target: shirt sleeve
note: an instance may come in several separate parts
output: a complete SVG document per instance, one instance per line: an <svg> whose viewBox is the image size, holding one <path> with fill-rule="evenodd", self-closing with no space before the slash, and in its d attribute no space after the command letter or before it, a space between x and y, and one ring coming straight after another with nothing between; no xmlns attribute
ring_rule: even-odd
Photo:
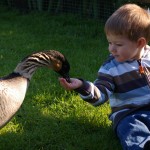
<svg viewBox="0 0 150 150"><path fill-rule="evenodd" d="M93 105L96 106L100 105L106 102L107 101L108 101L110 95L112 94L113 90L113 77L107 73L99 72L98 73L97 79L93 82L94 83L87 81L86 81L82 79L79 80L82 80L83 84L80 88L74 90L79 93L81 98L85 101L88 102Z"/></svg>

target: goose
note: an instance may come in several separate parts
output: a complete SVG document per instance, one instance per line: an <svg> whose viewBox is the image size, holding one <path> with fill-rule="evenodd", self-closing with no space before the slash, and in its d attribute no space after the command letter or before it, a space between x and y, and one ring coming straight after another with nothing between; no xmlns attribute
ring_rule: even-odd
<svg viewBox="0 0 150 150"><path fill-rule="evenodd" d="M22 104L26 94L29 84L34 73L39 67L47 67L53 70L63 77L69 82L70 82L69 75L70 66L68 61L63 54L56 50L45 50L47 51L43 51L37 52L25 57L21 62L19 62L13 72L8 75L1 78L0 79L0 128L4 127L13 117L19 109Z"/></svg>

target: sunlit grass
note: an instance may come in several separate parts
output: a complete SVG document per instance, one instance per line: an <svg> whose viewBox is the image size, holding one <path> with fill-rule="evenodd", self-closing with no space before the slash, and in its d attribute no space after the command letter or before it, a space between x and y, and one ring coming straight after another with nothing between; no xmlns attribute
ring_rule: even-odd
<svg viewBox="0 0 150 150"><path fill-rule="evenodd" d="M65 91L58 83L58 75L54 72L46 68L40 68L34 75L32 79L23 104L19 111L15 116L5 127L0 130L0 150L5 150L9 149L16 150L100 150L120 150L121 148L117 139L112 130L111 123L108 119L108 116L110 112L109 104L107 103L102 106L96 108L85 102L81 99L77 93ZM107 49L107 42L106 42L103 30L103 26L99 20L86 20L82 19L77 16L52 16L46 13L32 13L24 15L21 15L17 12L1 9L0 12L0 59L0 65L1 69L0 74L2 76L6 75L12 72L15 67L20 60L27 55L33 52L48 49L55 49L61 51L69 60L71 66L70 77L80 77L92 81L96 78L98 69L102 63L107 57L108 52Z"/></svg>

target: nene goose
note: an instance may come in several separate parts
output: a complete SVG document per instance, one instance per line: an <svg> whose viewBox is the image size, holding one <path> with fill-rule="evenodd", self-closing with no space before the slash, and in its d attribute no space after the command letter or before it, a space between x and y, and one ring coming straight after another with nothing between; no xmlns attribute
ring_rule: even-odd
<svg viewBox="0 0 150 150"><path fill-rule="evenodd" d="M0 128L1 128L8 123L18 110L20 107L25 97L28 86L32 76L38 67L43 67L45 66L52 69L56 72L58 73L69 81L69 74L70 66L67 60L60 52L53 50L48 50L50 51L45 51L34 53L26 57L18 64L13 72L7 76L0 78Z"/></svg>

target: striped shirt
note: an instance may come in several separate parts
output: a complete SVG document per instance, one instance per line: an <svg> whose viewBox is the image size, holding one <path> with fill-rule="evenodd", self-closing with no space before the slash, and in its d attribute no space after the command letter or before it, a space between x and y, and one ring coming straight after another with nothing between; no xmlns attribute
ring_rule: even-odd
<svg viewBox="0 0 150 150"><path fill-rule="evenodd" d="M90 103L95 106L101 105L102 104L109 100L110 106L112 110L112 112L110 116L110 119L114 122L117 117L116 117L118 114L123 112L127 114L132 110L139 108L142 106L145 106L150 105L150 46L149 48L148 44L144 50L144 54L140 60L132 60L124 62L117 62L113 56L110 56L106 62L101 66L98 72L98 76L94 83L87 81L83 81L83 85L75 91L79 92L82 99ZM118 115L121 116L125 116L123 115Z"/></svg>

